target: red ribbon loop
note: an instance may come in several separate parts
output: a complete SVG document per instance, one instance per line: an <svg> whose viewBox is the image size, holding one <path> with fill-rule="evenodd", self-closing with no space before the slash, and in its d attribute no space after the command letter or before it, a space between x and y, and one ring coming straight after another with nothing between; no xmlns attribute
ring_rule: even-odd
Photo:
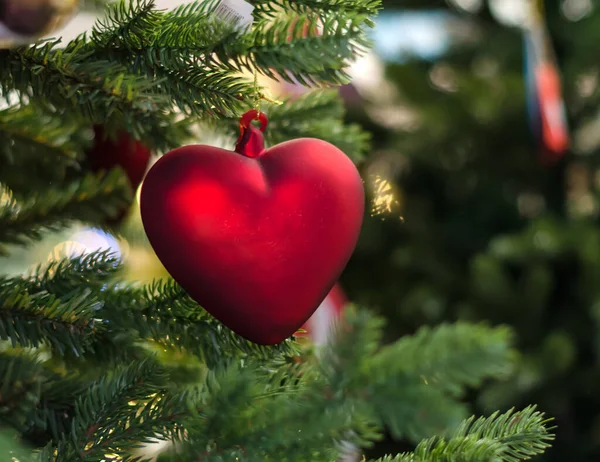
<svg viewBox="0 0 600 462"><path fill-rule="evenodd" d="M257 120L261 122L260 131L264 132L268 124L268 120L266 114L263 113L256 110L251 110L242 115L240 122L240 141L243 136L247 128L248 128L252 121Z"/></svg>

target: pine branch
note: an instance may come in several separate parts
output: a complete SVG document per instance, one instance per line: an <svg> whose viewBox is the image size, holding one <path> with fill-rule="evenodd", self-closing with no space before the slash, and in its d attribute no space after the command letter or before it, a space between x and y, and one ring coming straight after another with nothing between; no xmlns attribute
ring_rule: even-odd
<svg viewBox="0 0 600 462"><path fill-rule="evenodd" d="M457 431L448 439L436 437L421 441L413 453L379 459L377 462L449 462L454 461L475 462L495 460L509 462L516 462L529 459L544 452L549 446L554 437L547 426L550 420L545 418L543 413L535 411L535 407L530 407L515 413L513 409L503 414L495 413L490 417L477 419L471 418L463 422Z"/></svg>
<svg viewBox="0 0 600 462"><path fill-rule="evenodd" d="M183 404L181 398L162 403L168 378L164 371L152 361L136 361L128 366L112 370L99 380L91 385L86 393L77 399L70 418L71 433L68 438L64 437L58 444L58 457L55 461L88 460L97 460L107 453L125 453L137 444L153 437L155 432L170 435L176 431L177 425L173 410L177 407L177 413L181 412Z"/></svg>
<svg viewBox="0 0 600 462"><path fill-rule="evenodd" d="M41 384L46 378L47 374L37 354L19 350L8 350L0 353L0 390L0 420L20 431L24 431L27 427L28 419L38 403L41 395Z"/></svg>
<svg viewBox="0 0 600 462"><path fill-rule="evenodd" d="M329 399L322 392L320 380L314 383L310 394L291 396L284 394L263 394L261 383L256 381L256 372L252 369L242 369L233 365L229 370L208 377L203 390L203 398L197 405L202 411L189 415L184 424L189 437L178 447L173 460L181 461L186 460L216 461L223 460L281 460L292 459L296 461L334 460L339 451L331 442L337 436L346 436L344 431L348 426L347 415L352 415L352 421L360 420L359 410L347 403Z"/></svg>
<svg viewBox="0 0 600 462"><path fill-rule="evenodd" d="M144 45L148 43L148 31L155 30L160 26L164 15L156 9L154 0L139 0L135 2L115 2L106 9L105 17L98 20L92 30L91 36L94 43L97 47L108 49L118 49L124 47L130 50L138 50Z"/></svg>
<svg viewBox="0 0 600 462"><path fill-rule="evenodd" d="M67 295L84 287L99 290L111 279L120 268L121 259L108 251L98 251L87 254L48 263L39 266L30 278L25 279L31 283L28 287L29 293L48 292L60 296Z"/></svg>
<svg viewBox="0 0 600 462"><path fill-rule="evenodd" d="M17 202L9 196L3 197L5 203L0 204L0 243L23 245L30 239L40 239L45 231L61 229L73 220L79 220L94 223L114 215L129 203L132 192L126 176L117 168L106 174L91 174L60 189L41 192L21 202ZM0 245L0 254L6 254L8 250Z"/></svg>
<svg viewBox="0 0 600 462"><path fill-rule="evenodd" d="M290 26L300 18L295 16L273 23L260 21L249 35L241 35L212 16L213 1L209 6L196 2L169 13L156 11L152 1L139 0L132 5L121 3L109 8L109 16L94 28L91 42L83 36L71 42L64 50L57 48L58 42L44 43L28 48L6 51L0 70L0 77L5 91L14 90L85 118L93 123L118 118L135 136L152 133L160 125L160 114L175 106L187 113L195 115L231 116L239 112L244 103L248 104L254 94L252 85L232 75L232 71L243 69L254 70L289 80L293 77L304 84L339 83L346 80L343 69L349 60L368 43L360 28L364 18L350 17L345 11L330 14L323 22L323 35L318 37L303 37L301 29L295 28L289 41ZM316 56L314 49L323 50Z"/></svg>
<svg viewBox="0 0 600 462"><path fill-rule="evenodd" d="M512 334L505 326L492 329L483 325L476 325L464 323L457 323L450 325L441 325L435 328L423 327L413 336L405 337L391 346L385 348L372 359L374 379L385 383L386 376L399 372L407 372L423 378L426 383L439 387L454 395L460 395L465 386L478 386L485 378L506 376L512 369L513 352L507 347ZM390 364L390 369L383 368L381 364ZM376 370L384 372L384 376L378 376ZM402 361L396 360L403 357Z"/></svg>
<svg viewBox="0 0 600 462"><path fill-rule="evenodd" d="M82 127L72 123L68 120L52 117L40 108L33 105L16 106L0 111L0 140L5 140L0 145L0 158L3 157L8 164L16 163L19 158L25 158L30 162L34 156L46 155L49 157L49 163L63 162L69 165L74 165L76 160L82 153L85 138L80 135Z"/></svg>
<svg viewBox="0 0 600 462"><path fill-rule="evenodd" d="M417 377L400 374L391 378L387 384L366 385L365 392L370 398L370 404L375 410L375 414L383 426L397 439L406 439L415 443L433 434L445 435L449 429L455 428L460 422L468 416L468 408L462 403L451 398L440 388L429 386ZM396 390L403 390L401 399L392 399L392 388Z"/></svg>
<svg viewBox="0 0 600 462"><path fill-rule="evenodd" d="M81 375L63 376L63 372L58 372L51 368L52 363L56 364L56 359L42 361L41 357L47 355L47 351L31 351L15 349L0 353L0 369L3 379L0 389L0 419L21 432L25 439L32 439L38 442L59 439L61 435L70 430L71 423L69 416L73 414L75 398L88 390L91 380Z"/></svg>
<svg viewBox="0 0 600 462"><path fill-rule="evenodd" d="M324 363L332 365L328 374L332 389L351 387L358 393L367 397L377 416L398 438L408 437L414 441L457 425L466 414L466 408L454 398L468 385L475 385L485 378L504 376L509 369L513 352L509 348L510 333L504 328L493 329L482 326L462 324L443 326L435 329L423 328L413 336L404 337L395 343L379 349L382 320L371 317L368 313L349 310L344 324L339 327L335 335L337 340L334 348L327 350ZM397 389L402 389L406 399L397 400L392 397ZM365 362L357 361L353 358L364 358Z"/></svg>
<svg viewBox="0 0 600 462"><path fill-rule="evenodd" d="M198 305L172 280L154 283L144 287L116 285L107 285L108 280L120 269L120 261L108 252L94 252L87 255L48 264L40 267L31 277L7 279L3 282L7 291L12 288L16 293L26 294L26 299L61 297L58 303L69 297L81 294L81 284L85 285L87 291L96 290L100 300L93 310L94 319L102 321L103 328L88 339L97 359L103 358L110 359L125 357L138 349L137 345L141 339L147 339L167 347L184 348L197 355L212 367L226 363L228 359L247 357L253 360L269 360L285 355L296 355L296 349L292 342L285 342L276 347L257 346L225 328Z"/></svg>
<svg viewBox="0 0 600 462"><path fill-rule="evenodd" d="M118 337L117 333L121 330L125 333L132 329L136 331L138 336L169 347L183 348L199 356L211 368L226 364L229 359L246 356L256 360L265 360L275 356L296 354L294 345L290 342L285 342L273 347L257 345L241 337L223 326L204 310L184 292L173 280L155 282L142 288L128 287L117 287L103 291L102 298L105 304L102 313L111 320L116 331L112 331L110 337Z"/></svg>
<svg viewBox="0 0 600 462"><path fill-rule="evenodd" d="M216 69L212 70L187 64L173 64L169 67L157 67L153 69L153 76L162 81L168 81L169 85L164 85L164 91L172 97L177 108L186 115L219 117L237 115L241 112L244 106L244 95L250 95L253 91L253 86L248 82L227 72Z"/></svg>
<svg viewBox="0 0 600 462"><path fill-rule="evenodd" d="M445 386L424 385L419 370L410 368L376 389L371 387L372 381L385 375L369 366L381 349L382 321L363 312L351 313L338 330L339 342L328 347L320 361L303 364L302 368L286 367L282 355L263 364L222 360L215 372L208 371L203 381L193 390L166 388L170 381L161 367L151 360L139 364L137 359L129 366L95 382L74 404L43 411L39 420L55 418L60 421L57 428L73 429L71 437L62 439L57 448L60 460L97 460L100 455L110 452L129 460L135 460L133 453L137 443L155 437L181 440L172 453L172 460L222 461L237 457L241 460L281 460L292 457L297 461L334 460L342 449L331 442L346 441L356 444L367 444L377 438L381 421L377 401L393 404L392 395L406 407L415 406L421 409L408 415L400 413L397 420L410 419L404 425L418 426L423 420L422 412L429 406L433 413L446 414L454 412L446 405ZM462 460L463 455L483 455L512 457L539 452L545 448L549 439L543 420L537 423L525 412L517 418L469 420L461 425L447 441L439 438L418 445L416 456L441 454L437 459L417 458L404 460ZM163 283L135 292L128 291L129 299L142 300L137 306L144 306L148 299L162 299L174 316L188 315L188 319L180 323L191 325L190 313L198 314L193 307L184 303L185 295L177 285ZM390 368L390 364L379 360L376 369ZM278 364L287 370L282 376L276 369ZM290 371L292 380L281 381ZM111 317L111 324L121 324Z"/></svg>
<svg viewBox="0 0 600 462"><path fill-rule="evenodd" d="M253 97L252 85L230 74L239 69L255 70L287 79L296 78L302 83L339 83L345 79L343 69L347 63L367 42L360 28L363 20L338 3L339 12L331 12L323 22L323 37L303 37L300 29L295 27L290 42L288 38L290 25L301 18L295 16L272 23L259 21L251 34L243 35L220 22L211 14L216 2L196 2L171 12L156 11L152 1L139 0L131 4L120 3L109 8L110 15L93 29L91 42L83 35L60 50L58 42L41 43L31 47L0 52L0 79L5 95L14 90L53 109L57 115L74 114L91 124L104 123L129 131L136 139L152 139L151 145L159 149L177 146L172 126L173 118L166 114L174 107L196 116L230 117L237 114ZM354 138L359 136L355 129L343 130L335 124L326 129L335 133L340 141L347 136ZM316 55L314 49L323 50Z"/></svg>
<svg viewBox="0 0 600 462"><path fill-rule="evenodd" d="M118 126L119 130L126 130L137 139L143 140L156 149L168 149L179 145L189 134L185 124L176 123L175 116L167 111L172 105L169 97L154 90L158 82L128 72L127 68L119 63L110 62L95 55L84 35L70 42L64 49L59 48L61 42L41 42L33 46L0 51L0 81L2 95L18 94L23 101L32 100L49 114L53 114L59 120L81 120L88 126L99 123Z"/></svg>
<svg viewBox="0 0 600 462"><path fill-rule="evenodd" d="M269 109L269 115L276 120L270 122L270 124L275 123L278 129L284 129L294 123L303 121L307 123L315 119L318 114L318 120L325 119L333 119L342 120L345 114L345 107L337 89L332 90L315 90L294 99L286 98L283 105L268 105Z"/></svg>
<svg viewBox="0 0 600 462"><path fill-rule="evenodd" d="M58 48L60 41L42 42L33 46L0 51L0 80L3 86L2 93L6 94L15 90L39 102L45 102L86 118L92 118L91 122L100 122L109 118L114 113L145 118L152 109L157 110L165 101L148 91L153 83L127 73L125 68L117 64L95 60L86 60L90 55L83 37L72 41L63 49Z"/></svg>
<svg viewBox="0 0 600 462"><path fill-rule="evenodd" d="M359 17L369 27L374 27L374 23L372 17L376 16L382 6L380 0L301 0L297 1L293 0L256 0L252 3L255 7L255 16L275 17L283 11L292 11L301 15L307 15L321 17L322 13L341 12L353 17Z"/></svg>
<svg viewBox="0 0 600 462"><path fill-rule="evenodd" d="M207 58L213 50L215 45L225 40L239 40L241 33L237 31L235 25L224 23L213 14L221 0L208 0L206 1L195 1L181 5L173 10L164 14L160 28L156 28L152 38L151 47L164 50L168 55L175 56L186 51L189 56L196 58Z"/></svg>
<svg viewBox="0 0 600 462"><path fill-rule="evenodd" d="M344 109L342 100L337 90L311 92L295 100L286 100L283 105L271 105L266 109L270 122L269 128L266 132L266 141L271 145L292 139L306 137L316 138L325 140L339 148L355 162L359 162L368 151L370 147L370 134L357 125L344 123Z"/></svg>
<svg viewBox="0 0 600 462"><path fill-rule="evenodd" d="M285 394L265 397L259 394L260 385L252 385L258 375L250 370L236 372L234 366L217 377L215 386L208 385L201 415L189 417L183 424L191 436L185 440L172 460L187 460L199 454L202 461L218 461L236 457L243 461L293 458L299 461L335 460L341 448L332 446L331 441L346 441L356 444L368 444L378 438L378 430L384 422L407 428L419 429L427 425L428 413L434 414L433 420L446 424L464 414L464 408L445 394L445 386L425 385L417 370L399 374L373 386L373 372L376 381L391 364L378 361L375 372L370 366L372 359L380 349L383 323L381 319L372 317L367 312L351 312L338 329L338 341L327 348L320 360L312 365L321 372L303 382L303 389L291 399ZM539 446L544 444L544 434L529 431L528 423L512 430L523 440ZM490 437L490 431L478 430L474 424L465 429L455 431L456 438L463 436L461 432L468 432L468 438L483 439ZM387 421L381 418L381 403L398 412L395 419ZM416 435L420 430L404 430L403 434ZM451 457L444 459L431 459L451 461L464 459ZM446 428L430 428L440 433L446 432ZM511 446L512 450L524 452L524 448ZM396 357L393 362L402 362L402 358ZM470 460L493 460L484 458Z"/></svg>
<svg viewBox="0 0 600 462"><path fill-rule="evenodd" d="M88 392L99 376L103 376L107 370L95 370L93 375L82 373L73 367L68 376L64 374L64 363L57 366L62 369L60 374L55 374L42 382L40 398L35 409L28 417L28 429L23 435L27 438L37 441L38 445L51 444L53 440L58 441L67 433L71 431L75 405L78 398ZM82 361L76 364L83 367Z"/></svg>
<svg viewBox="0 0 600 462"><path fill-rule="evenodd" d="M234 43L229 46L224 44L215 50L220 62L228 63L238 70L257 71L276 80L282 79L292 83L296 80L303 85L309 86L327 84L339 85L350 82L345 69L351 60L364 51L370 44L361 27L363 22L359 19L350 19L338 14L332 14L320 21L315 18L293 16L274 22L263 21L255 24L246 41ZM307 23L309 28L321 27L321 35L305 37L301 28L293 27L298 21Z"/></svg>
<svg viewBox="0 0 600 462"><path fill-rule="evenodd" d="M153 87L153 91L171 99L176 107L185 113L196 115L231 116L239 113L245 95L251 94L253 88L251 84L218 67L207 67L206 62L220 38L237 38L238 34L211 15L217 1L189 3L167 13L154 10L154 2L142 0L136 4L118 4L111 9L106 19L97 24L92 33L92 39L95 46L94 54L101 52L106 59L126 65L134 74L145 75L148 79L161 83Z"/></svg>
<svg viewBox="0 0 600 462"><path fill-rule="evenodd" d="M47 344L61 355L70 354L78 356L91 345L93 335L103 327L95 323L94 316L99 307L98 302L90 296L91 292L88 288L68 298L58 298L51 294L43 292L32 294L28 293L26 284L17 279L0 279L0 340L10 340L13 346L36 347Z"/></svg>
<svg viewBox="0 0 600 462"><path fill-rule="evenodd" d="M90 143L89 131L71 118L54 114L37 105L29 104L12 106L0 112L0 162L3 166L0 170L0 183L4 184L17 195L24 196L37 193L41 190L46 189L48 184L54 184L63 181L69 170L77 171L84 150ZM27 171L27 175L23 175L22 171Z"/></svg>
<svg viewBox="0 0 600 462"><path fill-rule="evenodd" d="M257 21L250 34L242 35L231 25L220 22L212 13L218 2L193 2L168 13L155 12L151 1L139 0L136 4L128 7L121 4L113 8L108 18L94 28L92 39L96 46L105 53L109 60L119 62L138 72L151 72L159 68L170 69L192 64L217 70L256 70L274 78L280 77L291 82L292 77L304 84L347 82L347 77L343 70L347 62L369 44L361 28L367 17L344 8L343 4L329 5L329 12L320 17L312 17L295 15L274 21ZM321 25L323 30L319 37L304 37L302 29L292 25L309 21L312 26ZM378 2L373 0L368 10ZM164 85L169 85L170 80L164 80Z"/></svg>

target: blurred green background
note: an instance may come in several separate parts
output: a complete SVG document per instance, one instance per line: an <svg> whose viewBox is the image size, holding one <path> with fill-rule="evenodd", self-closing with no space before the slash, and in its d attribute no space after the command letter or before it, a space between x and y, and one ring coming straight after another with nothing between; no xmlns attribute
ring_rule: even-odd
<svg viewBox="0 0 600 462"><path fill-rule="evenodd" d="M598 359L600 308L600 229L598 225L598 148L600 144L598 73L600 33L600 5L589 0L546 1L547 23L561 74L572 147L560 163L550 166L541 165L528 123L523 68L523 33L519 25L528 2L460 0L449 2L420 0L385 3L383 22L393 36L407 16L416 21L443 24L445 36L416 55L388 44L378 46L386 83L370 91L360 102L352 101L350 117L374 133L375 150L363 174L377 184L369 189L375 203L386 203L387 213L367 215L360 244L342 280L351 300L374 307L389 319L389 339L414 331L420 325L459 319L480 320L513 326L521 356L517 372L509 382L492 384L466 398L478 413L534 403L557 420L557 441L543 461L600 461L600 365ZM402 444L389 441L374 452L381 453Z"/></svg>

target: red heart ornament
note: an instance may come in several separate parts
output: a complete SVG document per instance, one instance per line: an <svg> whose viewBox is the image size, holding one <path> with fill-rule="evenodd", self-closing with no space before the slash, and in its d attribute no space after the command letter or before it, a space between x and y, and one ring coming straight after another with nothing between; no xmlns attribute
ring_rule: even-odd
<svg viewBox="0 0 600 462"><path fill-rule="evenodd" d="M276 344L293 335L310 317L337 281L349 259L358 239L364 211L364 190L358 171L350 159L333 145L318 139L298 139L279 144L266 150L262 148L262 134L246 120L235 152L215 147L200 145L185 146L167 153L151 168L144 181L141 193L141 211L144 228L152 246L166 269L190 296L221 322L242 336L258 344Z"/></svg>

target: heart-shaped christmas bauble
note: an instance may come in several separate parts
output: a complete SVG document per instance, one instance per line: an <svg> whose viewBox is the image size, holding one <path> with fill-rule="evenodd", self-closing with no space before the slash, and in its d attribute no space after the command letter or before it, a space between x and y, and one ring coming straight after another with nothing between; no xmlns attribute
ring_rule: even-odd
<svg viewBox="0 0 600 462"><path fill-rule="evenodd" d="M242 135L235 152L215 147L200 145L185 146L167 153L151 168L144 181L141 193L141 210L144 228L154 250L166 269L191 297L222 323L245 338L260 344L276 344L294 334L310 317L337 281L349 259L358 239L364 211L364 190L358 171L350 159L333 145L318 139L295 139L264 150L260 131L248 122L242 129Z"/></svg>

